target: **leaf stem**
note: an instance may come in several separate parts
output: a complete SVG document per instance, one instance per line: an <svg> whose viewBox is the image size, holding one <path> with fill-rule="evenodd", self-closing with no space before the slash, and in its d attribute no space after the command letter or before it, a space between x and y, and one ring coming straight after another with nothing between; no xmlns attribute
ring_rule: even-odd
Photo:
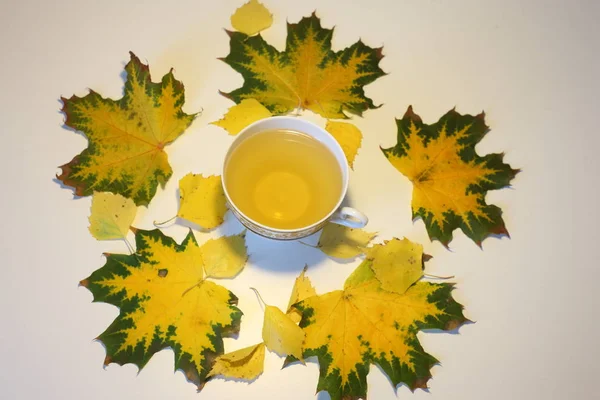
<svg viewBox="0 0 600 400"><path fill-rule="evenodd" d="M308 247L314 248L316 249L320 247L316 246L315 246L304 242L299 240L298 242L303 245L307 246Z"/></svg>
<svg viewBox="0 0 600 400"><path fill-rule="evenodd" d="M188 288L183 292L181 296L183 297L184 296L190 291L196 287L199 287L205 280L206 279L202 278L195 284Z"/></svg>
<svg viewBox="0 0 600 400"><path fill-rule="evenodd" d="M132 245L125 236L124 238L123 236L123 241L124 241L128 249L132 255L136 252L135 251Z"/></svg>
<svg viewBox="0 0 600 400"><path fill-rule="evenodd" d="M258 290L253 287L250 287L250 289L254 291L257 297L260 301L260 303L263 307L263 309L267 305L258 291Z"/></svg>
<svg viewBox="0 0 600 400"><path fill-rule="evenodd" d="M316 101L315 101L317 105L318 105L321 110L323 114L321 115L325 116L327 114L325 110L321 104L317 99ZM327 119L327 123L328 122L331 120Z"/></svg>
<svg viewBox="0 0 600 400"><path fill-rule="evenodd" d="M176 215L171 218L165 221L161 222L153 221L154 226L157 227L161 227L170 222L176 219L177 217L177 215Z"/></svg>
<svg viewBox="0 0 600 400"><path fill-rule="evenodd" d="M433 279L437 279L446 280L455 278L455 276L454 275L450 276L441 276L429 274L424 274L424 278L425 277Z"/></svg>

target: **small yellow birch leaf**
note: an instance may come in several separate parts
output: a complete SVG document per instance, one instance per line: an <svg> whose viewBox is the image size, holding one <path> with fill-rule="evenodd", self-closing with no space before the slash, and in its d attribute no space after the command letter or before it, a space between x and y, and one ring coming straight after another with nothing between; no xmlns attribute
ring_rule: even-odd
<svg viewBox="0 0 600 400"><path fill-rule="evenodd" d="M239 7L231 17L231 25L238 31L251 36L256 34L270 27L273 21L273 16L265 6L256 0L251 0L240 7Z"/></svg>
<svg viewBox="0 0 600 400"><path fill-rule="evenodd" d="M302 346L304 341L305 335L304 331L285 314L278 308L273 306L265 305L265 311L262 335L264 342L268 349L275 352L281 356L287 355L291 355L300 360L303 360L302 353Z"/></svg>
<svg viewBox="0 0 600 400"><path fill-rule="evenodd" d="M195 174L189 173L179 181L180 197L180 206L177 216L196 224L206 229L213 229L222 223L224 215L227 211L226 202L220 175L204 177L200 174Z"/></svg>
<svg viewBox="0 0 600 400"><path fill-rule="evenodd" d="M307 266L305 266L301 274L297 277L295 281L287 308L288 312L291 310L292 305L316 294L316 292L309 278L305 276L307 270Z"/></svg>
<svg viewBox="0 0 600 400"><path fill-rule="evenodd" d="M309 278L305 276L307 266L305 266L301 274L296 278L292 291L288 305L287 310L287 314L294 323L299 323L301 319L301 315L296 309L292 308L293 305L309 297L316 295L316 292Z"/></svg>
<svg viewBox="0 0 600 400"><path fill-rule="evenodd" d="M245 231L238 235L226 236L215 239L210 239L200 247L204 263L204 267L207 277L218 278L233 278L242 270L246 263L248 257L245 239Z"/></svg>
<svg viewBox="0 0 600 400"><path fill-rule="evenodd" d="M100 240L124 239L137 213L137 208L133 200L124 197L118 194L114 194L109 192L96 192L93 196L92 200L89 230L93 237Z"/></svg>
<svg viewBox="0 0 600 400"><path fill-rule="evenodd" d="M252 98L241 100L240 104L232 106L221 120L216 121L211 123L225 129L231 135L236 135L247 126L256 121L273 116L269 110L256 100Z"/></svg>
<svg viewBox="0 0 600 400"><path fill-rule="evenodd" d="M265 347L264 342L238 350L224 354L216 358L214 365L208 376L213 376L220 375L227 378L241 379L247 381L252 381L264 372L264 365Z"/></svg>
<svg viewBox="0 0 600 400"><path fill-rule="evenodd" d="M361 146L362 138L362 133L356 126L350 123L344 122L328 121L325 128L336 140L340 145L347 159L349 165L353 170L353 163L358 151Z"/></svg>
<svg viewBox="0 0 600 400"><path fill-rule="evenodd" d="M371 233L360 229L350 228L340 225L332 223L328 223L324 228L320 238L317 247L326 254L331 257L346 259L355 257L363 253L367 245L376 235L376 233Z"/></svg>
<svg viewBox="0 0 600 400"><path fill-rule="evenodd" d="M366 257L371 261L371 268L381 284L381 288L387 291L402 294L423 276L423 249L422 245L412 242L407 239L400 240L396 238L389 241L385 241L383 245L379 244L372 247Z"/></svg>

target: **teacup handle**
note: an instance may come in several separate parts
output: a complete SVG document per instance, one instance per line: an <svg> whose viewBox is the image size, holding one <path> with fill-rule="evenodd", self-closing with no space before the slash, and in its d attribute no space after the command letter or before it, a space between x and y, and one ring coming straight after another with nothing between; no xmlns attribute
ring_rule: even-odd
<svg viewBox="0 0 600 400"><path fill-rule="evenodd" d="M362 228L367 225L368 221L368 217L361 212L353 208L349 207L343 207L331 216L330 222L352 228Z"/></svg>

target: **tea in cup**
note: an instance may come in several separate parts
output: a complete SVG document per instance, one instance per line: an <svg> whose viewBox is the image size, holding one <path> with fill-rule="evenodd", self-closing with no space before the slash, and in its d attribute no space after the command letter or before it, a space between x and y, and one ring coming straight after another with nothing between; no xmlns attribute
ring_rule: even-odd
<svg viewBox="0 0 600 400"><path fill-rule="evenodd" d="M277 239L295 239L307 236L321 229L328 221L352 227L364 227L368 221L366 216L353 208L344 207L336 213L347 191L348 181L348 165L342 149L335 139L325 130L307 121L292 117L271 117L253 123L240 132L232 144L225 159L222 176L224 189L230 209L246 228L267 237Z"/></svg>

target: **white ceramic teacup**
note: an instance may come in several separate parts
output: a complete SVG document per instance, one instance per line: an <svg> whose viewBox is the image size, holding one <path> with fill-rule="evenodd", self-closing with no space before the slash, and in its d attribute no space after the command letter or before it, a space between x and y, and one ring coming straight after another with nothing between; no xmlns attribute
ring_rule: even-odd
<svg viewBox="0 0 600 400"><path fill-rule="evenodd" d="M347 160L339 143L324 129L308 121L295 117L278 116L259 120L248 126L241 131L231 145L228 151L223 165L222 176L223 187L229 208L245 227L258 234L269 238L281 240L291 240L306 237L318 231L328 222L334 223L354 228L362 228L367 224L368 218L362 212L350 207L340 207L347 191L349 176ZM258 133L272 130L291 130L306 134L316 139L326 146L335 156L341 170L342 186L337 203L325 217L310 225L295 229L279 229L267 226L251 219L242 212L232 200L228 192L227 185L226 165L233 151L246 139Z"/></svg>

